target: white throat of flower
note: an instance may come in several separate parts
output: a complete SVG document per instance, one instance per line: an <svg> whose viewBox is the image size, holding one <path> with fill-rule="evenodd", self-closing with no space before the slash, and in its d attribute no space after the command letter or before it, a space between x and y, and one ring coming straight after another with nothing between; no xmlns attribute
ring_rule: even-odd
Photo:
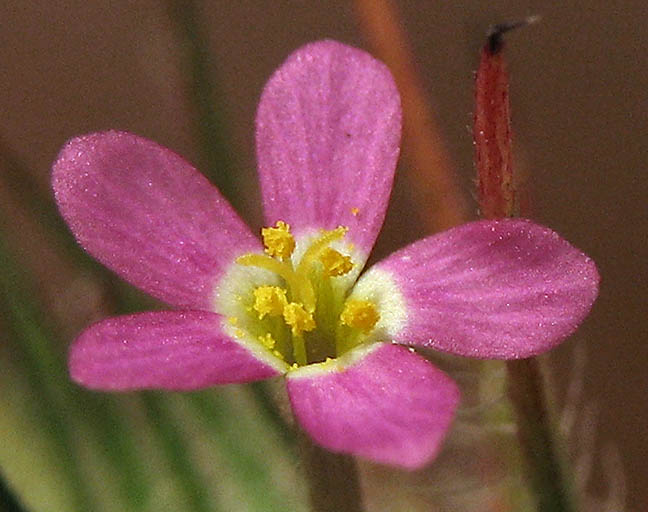
<svg viewBox="0 0 648 512"><path fill-rule="evenodd" d="M379 279L378 288L371 286L377 299L349 296L350 291L360 271L362 255L358 254L352 243L343 242L348 229L342 226L300 238L299 243L295 241L288 224L279 220L274 227L262 228L265 253L250 253L240 256L220 287L216 297L218 309L228 315L229 331L241 340L251 338L274 355L295 368L336 358L357 346L376 339L384 330L381 320L384 298L392 295L400 297L390 279ZM388 300L390 309L386 316L393 319L394 300ZM397 301L402 305L396 309L404 314L403 301Z"/></svg>

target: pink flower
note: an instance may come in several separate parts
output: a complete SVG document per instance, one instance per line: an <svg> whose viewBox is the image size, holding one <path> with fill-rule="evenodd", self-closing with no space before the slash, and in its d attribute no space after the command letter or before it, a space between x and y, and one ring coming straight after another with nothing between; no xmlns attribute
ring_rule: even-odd
<svg viewBox="0 0 648 512"><path fill-rule="evenodd" d="M572 332L586 316L598 292L598 274L592 261L551 230L523 220L477 221L424 239L394 253L361 274L384 219L399 151L401 113L399 96L388 69L365 52L325 40L300 48L276 71L263 91L257 117L257 152L266 223L261 244L213 186L189 164L169 150L135 135L113 131L75 138L63 148L53 168L53 185L59 208L82 247L129 282L180 310L136 314L107 319L87 328L71 346L69 366L72 379L88 388L108 390L144 389L191 390L221 384L253 381L285 374L288 395L297 420L316 442L331 450L408 468L419 468L434 457L451 422L460 394L448 376L404 345L422 346L469 357L510 359L533 356L552 348Z"/></svg>

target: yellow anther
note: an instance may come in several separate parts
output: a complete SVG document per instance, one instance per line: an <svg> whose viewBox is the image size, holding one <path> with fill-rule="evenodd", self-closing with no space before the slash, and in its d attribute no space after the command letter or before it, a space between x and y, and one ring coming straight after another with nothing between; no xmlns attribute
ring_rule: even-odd
<svg viewBox="0 0 648 512"><path fill-rule="evenodd" d="M291 327L293 336L297 336L305 331L312 331L316 325L314 320L312 314L305 310L302 304L292 302L286 305L283 309L283 316L285 323Z"/></svg>
<svg viewBox="0 0 648 512"><path fill-rule="evenodd" d="M255 300L253 308L259 315L259 319L263 319L266 315L275 316L281 316L287 303L286 294L286 290L276 286L260 286L253 291Z"/></svg>
<svg viewBox="0 0 648 512"><path fill-rule="evenodd" d="M295 272L300 275L307 275L310 271L311 266L314 261L319 258L322 252L327 249L329 244L334 241L342 238L346 235L348 228L343 226L339 226L333 230L322 230L321 234L318 238L314 240L304 254Z"/></svg>
<svg viewBox="0 0 648 512"><path fill-rule="evenodd" d="M267 227L262 229L262 236L265 248L265 252L269 255L284 260L288 259L292 254L295 247L295 241L290 231L290 226L282 221L278 221L274 227Z"/></svg>
<svg viewBox="0 0 648 512"><path fill-rule="evenodd" d="M357 300L351 300L347 301L340 316L341 323L350 327L360 330L366 334L370 332L379 320L380 316L374 303L369 301Z"/></svg>
<svg viewBox="0 0 648 512"><path fill-rule="evenodd" d="M239 318L231 316L233 317L228 317L228 323L233 326L239 325L238 324L238 319Z"/></svg>
<svg viewBox="0 0 648 512"><path fill-rule="evenodd" d="M357 216L359 212L359 208L355 207L351 208L351 210L352 216Z"/></svg>
<svg viewBox="0 0 648 512"><path fill-rule="evenodd" d="M330 277L345 275L353 269L353 263L350 257L342 254L336 250L331 248L327 248L320 254L320 261L324 267L324 274Z"/></svg>
<svg viewBox="0 0 648 512"><path fill-rule="evenodd" d="M258 337L258 341L266 348L271 351L274 347L276 342L270 333L266 333L265 335L261 336Z"/></svg>

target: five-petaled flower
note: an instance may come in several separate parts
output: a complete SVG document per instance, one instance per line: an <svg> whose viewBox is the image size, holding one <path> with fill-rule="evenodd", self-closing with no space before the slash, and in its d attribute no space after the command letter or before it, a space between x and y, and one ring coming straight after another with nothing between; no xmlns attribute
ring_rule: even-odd
<svg viewBox="0 0 648 512"><path fill-rule="evenodd" d="M180 310L137 314L107 319L87 328L71 347L69 365L72 379L89 388L108 390L143 389L192 390L220 384L254 381L285 374L288 395L297 420L316 442L331 450L407 468L418 468L434 457L460 400L454 381L406 345L430 347L453 354L481 358L523 358L546 351L570 334L585 317L597 295L598 274L592 261L552 231L524 220L478 221L423 239L395 253L361 273L384 219L399 151L401 124L400 98L388 69L366 53L330 40L301 47L276 71L264 89L256 120L257 155L266 223L260 242L210 183L178 155L136 135L115 131L74 138L63 148L53 169L53 185L60 210L82 247L128 281Z"/></svg>

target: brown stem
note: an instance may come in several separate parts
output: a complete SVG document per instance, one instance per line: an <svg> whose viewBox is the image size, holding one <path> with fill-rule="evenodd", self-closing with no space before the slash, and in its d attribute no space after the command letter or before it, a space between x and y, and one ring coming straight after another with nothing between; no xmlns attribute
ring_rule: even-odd
<svg viewBox="0 0 648 512"><path fill-rule="evenodd" d="M318 446L304 433L300 433L300 453L305 469L305 474L309 487L312 508L313 512L363 512L363 508L361 488L356 463L353 458L349 456L332 453Z"/></svg>
<svg viewBox="0 0 648 512"><path fill-rule="evenodd" d="M403 112L403 141L404 157L410 160L409 178L413 184L412 190L424 214L423 218L428 224L428 231L436 231L448 228L465 222L468 217L466 202L456 182L449 156L442 144L442 138L418 75L405 33L402 29L397 11L391 0L356 0L355 4L360 24L378 56L387 64L393 74L401 96Z"/></svg>
<svg viewBox="0 0 648 512"><path fill-rule="evenodd" d="M475 104L473 132L475 153L475 162L478 172L479 200L481 216L489 219L515 216L518 212L513 166L511 120L509 100L509 82L502 50L504 44L498 39L497 47L492 41L492 36L482 50L475 85Z"/></svg>
<svg viewBox="0 0 648 512"><path fill-rule="evenodd" d="M508 90L509 83L503 56L502 34L510 29L530 23L530 18L521 23L497 26L491 33L482 51L476 78L476 89L474 125L475 155L479 186L479 200L482 217L489 219L518 216L524 213L524 206L520 205L513 165L511 121ZM554 437L539 360L531 358L520 360L507 361L508 393L516 416L518 437L523 455L525 459L528 478L538 512L569 512L576 511L566 475L563 470Z"/></svg>

